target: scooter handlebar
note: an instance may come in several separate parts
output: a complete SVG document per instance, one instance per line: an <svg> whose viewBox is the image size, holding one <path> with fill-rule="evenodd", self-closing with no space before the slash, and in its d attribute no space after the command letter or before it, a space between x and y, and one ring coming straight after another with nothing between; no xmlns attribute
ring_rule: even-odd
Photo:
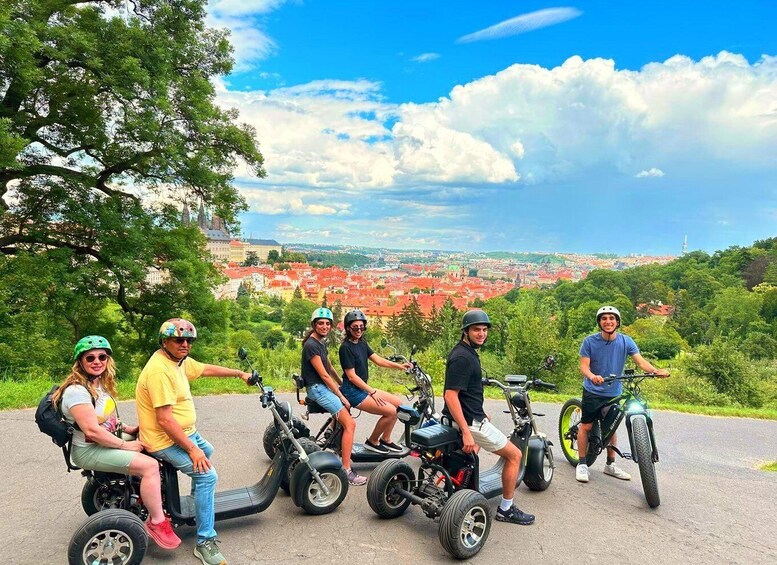
<svg viewBox="0 0 777 565"><path fill-rule="evenodd" d="M251 375L247 381L248 386L253 386L260 385L262 381L262 377L259 374L257 370L253 370Z"/></svg>
<svg viewBox="0 0 777 565"><path fill-rule="evenodd" d="M558 385L551 383L542 381L541 379L536 379L532 381L533 387L538 388L543 388L549 390L556 390Z"/></svg>

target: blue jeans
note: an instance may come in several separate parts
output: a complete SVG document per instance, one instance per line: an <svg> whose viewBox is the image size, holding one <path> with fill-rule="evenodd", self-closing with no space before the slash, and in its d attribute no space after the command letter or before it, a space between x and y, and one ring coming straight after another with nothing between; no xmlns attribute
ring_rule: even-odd
<svg viewBox="0 0 777 565"><path fill-rule="evenodd" d="M197 539L199 543L207 539L215 538L217 534L214 528L214 498L216 483L218 477L215 468L211 467L207 472L202 473L193 471L193 463L187 452L177 444L150 454L155 457L169 463L192 479L191 488L195 506L195 518L197 529ZM206 454L209 460L215 448L196 432L188 437Z"/></svg>

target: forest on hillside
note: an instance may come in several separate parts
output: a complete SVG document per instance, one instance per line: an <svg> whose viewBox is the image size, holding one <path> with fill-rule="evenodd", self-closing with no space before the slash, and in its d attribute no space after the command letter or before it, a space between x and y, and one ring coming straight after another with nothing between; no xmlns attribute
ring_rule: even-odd
<svg viewBox="0 0 777 565"><path fill-rule="evenodd" d="M634 337L644 356L673 370L673 378L663 383L650 383L658 397L668 402L777 409L777 237L745 247L733 247L713 254L694 251L666 265L643 266L621 271L596 270L580 283L561 282L548 289L514 289L503 296L470 305L487 310L494 324L483 352L483 364L490 374L533 373L547 353L555 355L559 365L553 378L566 393L579 388L578 347L584 336L595 331L595 312L603 304L614 304L622 314L622 331ZM146 321L147 332L132 324L117 303L80 290L81 295L67 289L73 274L46 259L47 252L0 258L0 373L5 379L20 380L47 375L56 380L68 370L72 345L78 336L94 333L106 336L114 346L123 378L133 378L156 346L154 331L163 319L177 314L192 319L200 333L194 355L205 362L234 363L234 351L242 345L257 353L260 368L284 382L299 363L299 337L309 325L309 314L318 305L298 296L288 302L242 290L237 300L215 300L205 284L195 292L186 308L171 307ZM388 344L406 353L415 345L425 366L437 380L443 377L445 355L459 337L461 314L449 301L428 320L413 302L383 328L370 323L367 337L378 352L390 353ZM661 304L670 306L668 315L652 315L648 310ZM329 304L338 322L345 314L341 303Z"/></svg>

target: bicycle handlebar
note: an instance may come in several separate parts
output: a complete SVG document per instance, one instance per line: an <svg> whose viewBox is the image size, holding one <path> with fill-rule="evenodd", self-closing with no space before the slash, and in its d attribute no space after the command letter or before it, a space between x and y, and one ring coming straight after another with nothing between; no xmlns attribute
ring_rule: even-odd
<svg viewBox="0 0 777 565"><path fill-rule="evenodd" d="M531 380L527 380L525 384L526 388L545 388L549 390L557 390L557 385L543 381L540 379L536 378ZM501 381L489 378L482 379L485 385L496 386L503 390L508 390L515 387L515 385L504 385Z"/></svg>
<svg viewBox="0 0 777 565"><path fill-rule="evenodd" d="M657 378L660 376L656 373L643 373L641 374L612 375L608 377L604 377L604 382L609 382L630 380L650 378Z"/></svg>

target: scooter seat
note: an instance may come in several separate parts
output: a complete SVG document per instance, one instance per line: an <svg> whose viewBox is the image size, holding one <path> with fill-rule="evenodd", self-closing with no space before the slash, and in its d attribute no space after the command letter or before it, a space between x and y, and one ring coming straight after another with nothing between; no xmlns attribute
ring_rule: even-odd
<svg viewBox="0 0 777 565"><path fill-rule="evenodd" d="M305 406L307 407L308 413L328 413L328 411L321 406L316 402L309 398L305 398Z"/></svg>
<svg viewBox="0 0 777 565"><path fill-rule="evenodd" d="M459 431L451 427L440 424L436 424L415 430L411 433L411 443L419 446L423 448L433 449L451 445L461 445L462 441Z"/></svg>

